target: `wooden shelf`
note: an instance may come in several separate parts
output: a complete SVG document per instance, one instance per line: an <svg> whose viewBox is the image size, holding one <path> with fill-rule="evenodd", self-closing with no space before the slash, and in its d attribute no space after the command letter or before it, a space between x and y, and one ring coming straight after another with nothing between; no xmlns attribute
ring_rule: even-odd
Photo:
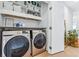
<svg viewBox="0 0 79 59"><path fill-rule="evenodd" d="M41 17L35 16L28 14L26 14L14 11L9 10L5 10L3 8L0 12L0 14L4 15L8 15L18 17L30 19L35 20L41 21L43 19Z"/></svg>

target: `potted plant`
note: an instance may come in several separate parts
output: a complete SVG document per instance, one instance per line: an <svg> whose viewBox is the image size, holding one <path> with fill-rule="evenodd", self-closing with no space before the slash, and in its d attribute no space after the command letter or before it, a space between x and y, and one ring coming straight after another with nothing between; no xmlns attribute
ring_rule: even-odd
<svg viewBox="0 0 79 59"><path fill-rule="evenodd" d="M69 45L74 46L75 48L75 43L78 37L78 35L76 31L77 30L72 30L68 31L67 39L69 40Z"/></svg>

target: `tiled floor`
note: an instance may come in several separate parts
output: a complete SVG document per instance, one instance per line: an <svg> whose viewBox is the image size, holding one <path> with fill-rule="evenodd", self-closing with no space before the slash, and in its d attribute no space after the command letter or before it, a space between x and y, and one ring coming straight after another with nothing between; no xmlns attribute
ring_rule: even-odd
<svg viewBox="0 0 79 59"><path fill-rule="evenodd" d="M43 52L43 53L36 56L37 57L79 57L79 48L76 48L68 46L68 47L65 48L64 52L62 52L55 54L51 55L46 52L48 51Z"/></svg>

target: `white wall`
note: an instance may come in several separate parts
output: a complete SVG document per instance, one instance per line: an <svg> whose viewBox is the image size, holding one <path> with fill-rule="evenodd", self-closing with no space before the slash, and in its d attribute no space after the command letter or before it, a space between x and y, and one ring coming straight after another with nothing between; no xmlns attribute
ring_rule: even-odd
<svg viewBox="0 0 79 59"><path fill-rule="evenodd" d="M18 23L22 23L23 25L23 27L37 27L35 28L39 27L39 21L31 20L32 19L27 19L15 17L8 16L4 16L2 20L4 20L5 22L2 21L2 22L4 26L4 28L6 23L6 27L14 27L12 26L16 27L16 25L14 24ZM9 18L10 19L5 19L5 18Z"/></svg>
<svg viewBox="0 0 79 59"><path fill-rule="evenodd" d="M73 13L71 9L65 5L64 6L64 19L66 22L66 30L68 31L73 29Z"/></svg>
<svg viewBox="0 0 79 59"><path fill-rule="evenodd" d="M76 10L73 14L73 25L78 31L79 29L79 12L77 11L76 13Z"/></svg>
<svg viewBox="0 0 79 59"><path fill-rule="evenodd" d="M0 14L0 26L2 26L2 18Z"/></svg>
<svg viewBox="0 0 79 59"><path fill-rule="evenodd" d="M31 20L31 19L23 19L24 18L10 17L10 19L7 20L7 26L6 27L13 27L12 23L14 22L15 23L15 22L20 22L23 23L25 25L24 27L39 27L39 21L36 21L36 20ZM0 25L1 27L5 27L6 20L5 20L2 18L2 15L0 14ZM2 4L3 2L0 2L0 11L3 8L2 6L4 5ZM12 19L11 19L12 18Z"/></svg>
<svg viewBox="0 0 79 59"><path fill-rule="evenodd" d="M2 26L2 17L0 13L0 26ZM1 11L3 4L1 3L4 3L0 1L0 11Z"/></svg>
<svg viewBox="0 0 79 59"><path fill-rule="evenodd" d="M46 27L47 29L48 25L48 4L44 2L41 2L41 6L42 4L41 9L42 10L41 13L42 21L39 22L39 27Z"/></svg>
<svg viewBox="0 0 79 59"><path fill-rule="evenodd" d="M24 23L25 25L24 27L47 27L48 26L48 10L47 9L48 8L48 4L47 3L41 2L42 6L41 6L42 12L41 13L42 13L41 15L43 16L41 16L42 17L42 21L34 21L34 20L31 20L30 19L28 20L28 19L15 18L14 21L13 21L13 19L12 20L10 19L9 20L13 21L15 23L15 22L21 22ZM1 23L4 25L5 24L5 22L3 24L1 21L3 21L2 18L0 17L0 25ZM10 25L10 27L14 27ZM8 26L9 26L9 23ZM0 4L0 5L2 5ZM1 6L0 7L1 8ZM1 3L1 2L0 2ZM1 25L2 26L2 25Z"/></svg>
<svg viewBox="0 0 79 59"><path fill-rule="evenodd" d="M50 38L49 48L51 45L52 49L48 48L48 52L51 54L56 53L62 51L64 51L64 7L63 2L51 2L49 7L49 9L51 5L52 6L52 10L49 10L49 12L50 18L49 16L50 22L49 20L50 25L48 25L52 27L52 30L49 30ZM51 24L51 22L52 22L52 23Z"/></svg>

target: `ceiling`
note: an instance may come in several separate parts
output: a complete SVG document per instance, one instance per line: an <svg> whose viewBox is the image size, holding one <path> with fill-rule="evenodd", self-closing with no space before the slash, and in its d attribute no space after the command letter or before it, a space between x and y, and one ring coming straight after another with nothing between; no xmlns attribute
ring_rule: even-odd
<svg viewBox="0 0 79 59"><path fill-rule="evenodd" d="M75 11L79 11L79 1L64 1L64 2L68 7L72 9L73 13ZM50 4L50 1L43 1L46 3Z"/></svg>
<svg viewBox="0 0 79 59"><path fill-rule="evenodd" d="M74 11L79 11L79 1L65 1L65 4L69 7Z"/></svg>

